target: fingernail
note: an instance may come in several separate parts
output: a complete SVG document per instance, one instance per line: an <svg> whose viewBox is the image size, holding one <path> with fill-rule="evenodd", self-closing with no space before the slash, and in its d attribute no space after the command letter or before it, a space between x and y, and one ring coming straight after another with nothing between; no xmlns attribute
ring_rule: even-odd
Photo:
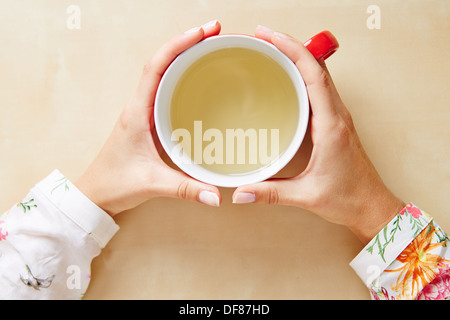
<svg viewBox="0 0 450 320"><path fill-rule="evenodd" d="M274 32L274 36L286 39L291 39L293 38L283 33L278 32Z"/></svg>
<svg viewBox="0 0 450 320"><path fill-rule="evenodd" d="M233 203L236 204L240 204L251 203L255 202L255 194L251 193L239 192L241 193L237 193L233 199Z"/></svg>
<svg viewBox="0 0 450 320"><path fill-rule="evenodd" d="M206 23L201 26L203 28L209 28L213 27L217 24L218 20L216 19L211 21L210 21Z"/></svg>
<svg viewBox="0 0 450 320"><path fill-rule="evenodd" d="M259 25L258 24L257 29L258 29L263 32L266 33L274 33L275 31L265 26Z"/></svg>
<svg viewBox="0 0 450 320"><path fill-rule="evenodd" d="M202 27L195 27L193 28L188 30L184 32L186 34L198 32L201 28Z"/></svg>
<svg viewBox="0 0 450 320"><path fill-rule="evenodd" d="M201 191L199 195L199 201L207 205L212 206L219 207L220 203L219 196L218 198L217 194L209 191Z"/></svg>

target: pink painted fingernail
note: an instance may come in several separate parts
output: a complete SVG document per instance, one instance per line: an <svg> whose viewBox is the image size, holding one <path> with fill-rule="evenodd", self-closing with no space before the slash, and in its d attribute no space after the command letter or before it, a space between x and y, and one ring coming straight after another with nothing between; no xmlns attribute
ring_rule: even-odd
<svg viewBox="0 0 450 320"><path fill-rule="evenodd" d="M257 29L258 29L263 32L266 33L274 33L274 30L271 29L265 26L259 25L258 24Z"/></svg>
<svg viewBox="0 0 450 320"><path fill-rule="evenodd" d="M218 207L220 206L220 202L219 198L216 193L204 190L205 191L201 191L199 195L199 201L205 204L211 206Z"/></svg>
<svg viewBox="0 0 450 320"><path fill-rule="evenodd" d="M293 38L283 33L278 32L274 32L274 36L281 38L287 39L291 39Z"/></svg>
<svg viewBox="0 0 450 320"><path fill-rule="evenodd" d="M216 19L211 21L210 21L202 25L201 27L205 29L213 27L217 24L218 20Z"/></svg>
<svg viewBox="0 0 450 320"><path fill-rule="evenodd" d="M192 28L184 32L186 34L198 32L201 28L202 27L195 27L193 28Z"/></svg>
<svg viewBox="0 0 450 320"><path fill-rule="evenodd" d="M256 199L255 194L251 193L241 192L239 193L238 193L234 196L233 201L234 204L242 204L251 203L255 202Z"/></svg>

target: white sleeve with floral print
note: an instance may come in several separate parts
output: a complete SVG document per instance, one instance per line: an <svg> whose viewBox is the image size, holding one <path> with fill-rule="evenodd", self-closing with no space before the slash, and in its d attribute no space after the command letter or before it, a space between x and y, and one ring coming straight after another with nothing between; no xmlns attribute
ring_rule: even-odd
<svg viewBox="0 0 450 320"><path fill-rule="evenodd" d="M450 298L450 251L447 246L450 239L437 223L426 213L410 202L406 207L401 210L396 216L359 254L350 264L369 289L373 299L412 299L441 300Z"/></svg>
<svg viewBox="0 0 450 320"><path fill-rule="evenodd" d="M90 282L90 266L92 261L118 230L118 226L111 217L88 199L66 178L59 171L55 170L46 178L36 185L22 201L15 205L8 211L0 216L0 299L81 299Z"/></svg>

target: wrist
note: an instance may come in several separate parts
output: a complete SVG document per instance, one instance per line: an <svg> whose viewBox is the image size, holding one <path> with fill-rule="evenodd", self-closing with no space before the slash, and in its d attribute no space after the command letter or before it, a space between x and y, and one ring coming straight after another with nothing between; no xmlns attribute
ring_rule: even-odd
<svg viewBox="0 0 450 320"><path fill-rule="evenodd" d="M363 243L365 245L371 241L405 206L405 202L396 197L395 195L386 188L384 191L375 194L371 194L370 198L364 200L361 206L361 210L357 214L355 219L347 226Z"/></svg>
<svg viewBox="0 0 450 320"><path fill-rule="evenodd" d="M74 184L78 189L81 192L91 201L104 211L113 218L117 213L114 209L111 199L105 194L105 190L102 190L97 183L99 179L86 172L77 180Z"/></svg>

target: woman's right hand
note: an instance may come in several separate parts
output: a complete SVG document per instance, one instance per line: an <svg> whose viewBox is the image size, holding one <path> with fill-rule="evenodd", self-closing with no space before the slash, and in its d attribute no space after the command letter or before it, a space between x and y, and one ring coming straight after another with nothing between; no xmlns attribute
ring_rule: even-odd
<svg viewBox="0 0 450 320"><path fill-rule="evenodd" d="M249 203L253 202L270 204L293 205L312 211L328 221L346 226L358 236L363 243L368 243L404 206L404 202L398 199L385 185L365 152L356 132L351 116L341 99L323 60L317 61L302 43L285 34L276 32L266 27L258 26L255 33L256 37L270 42L290 58L297 66L306 84L311 106L311 134L313 148L310 160L305 170L295 178L273 179L255 184L237 187L233 195L233 203Z"/></svg>

